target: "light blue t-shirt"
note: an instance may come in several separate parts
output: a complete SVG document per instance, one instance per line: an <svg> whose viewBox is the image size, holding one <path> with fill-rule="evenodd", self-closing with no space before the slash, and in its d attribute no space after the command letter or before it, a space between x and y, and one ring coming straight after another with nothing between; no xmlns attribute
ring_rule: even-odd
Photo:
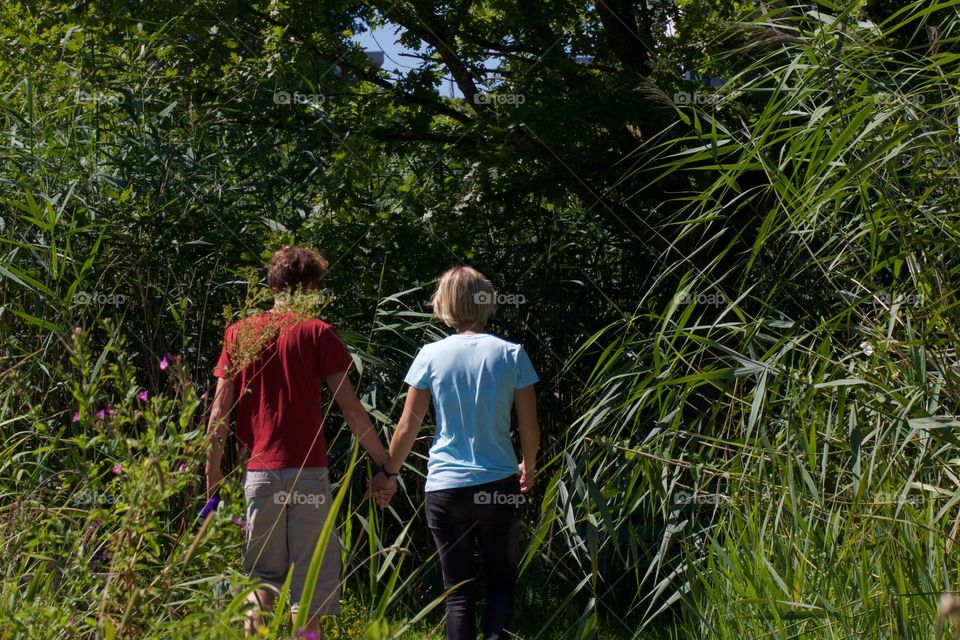
<svg viewBox="0 0 960 640"><path fill-rule="evenodd" d="M521 346L487 333L457 334L424 346L414 360L405 378L406 383L419 389L430 389L437 425L428 460L428 472L425 490L430 491L477 485L506 478L518 472L518 463L510 438L511 409L516 389L528 386L539 380L525 351Z"/></svg>

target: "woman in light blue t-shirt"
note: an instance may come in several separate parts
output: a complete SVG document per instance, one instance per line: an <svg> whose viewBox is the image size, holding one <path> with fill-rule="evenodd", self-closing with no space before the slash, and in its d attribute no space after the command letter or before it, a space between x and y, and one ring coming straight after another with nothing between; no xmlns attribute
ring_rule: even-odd
<svg viewBox="0 0 960 640"><path fill-rule="evenodd" d="M446 635L452 640L476 640L474 609L478 593L474 549L478 544L483 565L486 602L483 630L485 640L507 638L513 612L520 529L519 507L533 486L539 438L534 385L539 380L523 347L485 332L485 326L496 307L493 287L483 275L469 267L456 267L442 274L431 302L436 316L458 333L423 347L412 364L404 381L409 385L404 411L390 445L390 457L375 486L390 494L392 482L411 449L432 397L437 426L429 456L426 489L426 517L439 551L445 589L451 590L446 601ZM518 462L510 437L511 407L516 407L522 460Z"/></svg>

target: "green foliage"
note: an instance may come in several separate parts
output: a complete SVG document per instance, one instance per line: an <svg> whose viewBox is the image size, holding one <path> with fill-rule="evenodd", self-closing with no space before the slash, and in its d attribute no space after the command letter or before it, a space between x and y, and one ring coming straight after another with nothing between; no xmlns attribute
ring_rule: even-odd
<svg viewBox="0 0 960 640"><path fill-rule="evenodd" d="M921 51L905 52L891 44L888 33L915 27L931 14L917 4L880 28L850 11L800 16L786 10L740 26L764 44L750 49L756 58L717 93L717 103L763 95L761 110L740 122L695 106L678 114L694 129L680 154L666 144L658 169L666 173L698 171L711 178L683 202L673 221L681 229L634 317L598 332L587 345L603 349L587 388L587 407L568 440L569 463L555 473L570 553L591 577L590 593L610 591L616 567L627 567L646 621L674 603L683 604L677 627L688 637L928 637L940 592L954 589L957 568L949 553L956 530L955 493L957 370L956 260L957 100L951 83L956 71L952 21ZM665 524L654 547L633 523L638 519ZM730 227L743 211L763 213L754 226ZM711 259L705 266L683 254L690 245ZM767 178L746 191L740 187L752 171Z"/></svg>
<svg viewBox="0 0 960 640"><path fill-rule="evenodd" d="M831 3L647 2L645 12L623 2L466 3L104 2L7 2L0 12L0 168L0 332L4 337L0 395L0 559L0 636L182 638L239 636L249 581L240 570L241 468L230 469L222 508L201 524L194 515L204 499L199 472L212 371L227 323L273 302L263 285L264 262L277 247L293 242L316 246L332 263L320 309L339 328L357 364L362 399L387 439L403 403L402 375L420 345L443 335L426 304L435 276L454 263L471 262L522 304L501 307L492 330L525 345L544 381L537 387L544 441L538 485L527 511L517 620L520 637L928 637L938 596L958 581L951 551L957 532L957 235L957 3ZM422 514L422 474L433 425L425 425L392 506L383 511L360 499L370 468L333 415L328 433L345 569L344 614L324 623L328 638L442 638L440 572ZM388 20L422 56L400 77L374 70L352 36ZM725 78L716 90L680 80L680 70ZM466 99L443 97L435 88L451 69ZM290 634L289 617L283 612L267 619L272 637ZM484 102L476 93L524 98Z"/></svg>

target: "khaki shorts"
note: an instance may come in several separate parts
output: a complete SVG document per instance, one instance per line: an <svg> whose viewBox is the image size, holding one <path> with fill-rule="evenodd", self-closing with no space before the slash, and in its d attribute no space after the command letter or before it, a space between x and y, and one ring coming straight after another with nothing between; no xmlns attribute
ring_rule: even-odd
<svg viewBox="0 0 960 640"><path fill-rule="evenodd" d="M244 571L281 590L291 563L294 567L291 583L290 600L294 614L298 610L312 556L333 501L327 469L323 467L264 470L246 470L244 485L248 530L243 559ZM334 527L325 552L311 602L310 615L340 613L340 542Z"/></svg>

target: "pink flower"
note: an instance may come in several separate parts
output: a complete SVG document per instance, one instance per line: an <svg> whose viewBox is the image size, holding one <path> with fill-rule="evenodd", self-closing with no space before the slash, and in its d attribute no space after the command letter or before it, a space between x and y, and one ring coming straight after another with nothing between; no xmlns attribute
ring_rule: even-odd
<svg viewBox="0 0 960 640"><path fill-rule="evenodd" d="M137 394L137 398L142 401L146 401L148 398L148 391L146 390L142 390Z"/></svg>
<svg viewBox="0 0 960 640"><path fill-rule="evenodd" d="M250 532L252 529L252 525L243 519L238 517L233 519L233 522L242 528L246 532Z"/></svg>
<svg viewBox="0 0 960 640"><path fill-rule="evenodd" d="M162 371L166 370L169 366L168 355L170 354L166 354L159 363L159 367L161 371Z"/></svg>
<svg viewBox="0 0 960 640"><path fill-rule="evenodd" d="M79 421L80 417L79 411L77 411L73 414L72 421L74 423L75 423Z"/></svg>
<svg viewBox="0 0 960 640"><path fill-rule="evenodd" d="M115 474L120 474L122 471L122 463L118 463L112 468L112 472Z"/></svg>
<svg viewBox="0 0 960 640"><path fill-rule="evenodd" d="M99 410L95 414L98 420L102 420L104 419L106 415L106 411L103 409Z"/></svg>
<svg viewBox="0 0 960 640"><path fill-rule="evenodd" d="M82 331L81 327L74 327L72 330L72 334L75 335L79 335Z"/></svg>

